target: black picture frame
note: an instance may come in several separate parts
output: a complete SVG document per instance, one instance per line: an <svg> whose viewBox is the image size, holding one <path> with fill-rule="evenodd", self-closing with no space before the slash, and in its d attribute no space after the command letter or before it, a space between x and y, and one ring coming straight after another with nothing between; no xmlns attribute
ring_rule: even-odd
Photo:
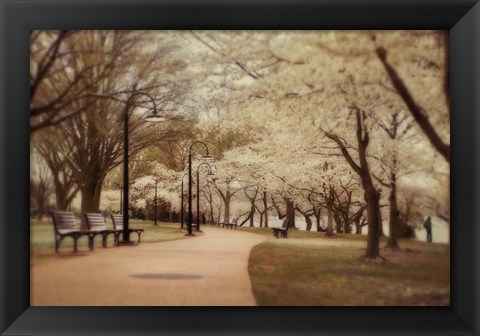
<svg viewBox="0 0 480 336"><path fill-rule="evenodd" d="M480 3L472 0L389 1L365 0L312 1L308 0L236 1L148 1L0 0L1 47L0 116L0 331L3 335L131 335L153 334L298 335L321 334L356 335L360 334L399 335L479 335L480 280L479 217L479 146L480 9ZM451 307L257 307L247 308L231 307L29 307L29 90L29 33L31 29L342 29L449 29L451 34L451 138L452 152L451 177Z"/></svg>

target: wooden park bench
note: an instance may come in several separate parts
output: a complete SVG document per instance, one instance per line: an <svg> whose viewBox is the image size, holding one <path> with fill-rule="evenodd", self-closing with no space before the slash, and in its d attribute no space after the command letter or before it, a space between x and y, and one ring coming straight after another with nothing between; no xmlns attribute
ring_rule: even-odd
<svg viewBox="0 0 480 336"><path fill-rule="evenodd" d="M118 245L119 240L119 236L123 231L119 229L107 229L103 215L99 213L83 213L87 224L88 230L96 232L102 236L102 246L105 247L107 246L107 241L108 235L113 234L114 238L115 245Z"/></svg>
<svg viewBox="0 0 480 336"><path fill-rule="evenodd" d="M277 228L272 228L273 232L273 235L277 238L279 238L279 233L280 235L280 237L288 238L288 224L289 222L287 218L284 218L281 227Z"/></svg>
<svg viewBox="0 0 480 336"><path fill-rule="evenodd" d="M113 224L114 229L117 230L123 231L123 214L111 214L111 216ZM140 243L140 237L142 232L144 232L144 229L134 228L128 228L129 232L133 232L137 233L138 237L138 243Z"/></svg>
<svg viewBox="0 0 480 336"><path fill-rule="evenodd" d="M73 212L61 211L54 211L50 212L51 217L52 217L54 229L55 247L55 251L57 254L61 243L65 237L71 237L74 241L74 252L77 252L77 242L80 237L84 236L88 236L89 240L89 246L90 250L93 250L93 240L97 232L93 231L85 230L81 230Z"/></svg>
<svg viewBox="0 0 480 336"><path fill-rule="evenodd" d="M234 226L236 230L237 228L237 219L235 218L231 218L230 221L225 221L225 220L221 223L223 228L227 227L228 228L233 229Z"/></svg>

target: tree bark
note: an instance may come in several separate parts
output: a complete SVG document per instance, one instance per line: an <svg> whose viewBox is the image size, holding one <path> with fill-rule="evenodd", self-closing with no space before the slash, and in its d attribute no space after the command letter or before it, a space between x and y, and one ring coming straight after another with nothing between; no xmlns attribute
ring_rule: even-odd
<svg viewBox="0 0 480 336"><path fill-rule="evenodd" d="M381 211L380 206L378 210L379 212L378 216L379 220L379 235L380 237L385 236L383 228L383 220Z"/></svg>
<svg viewBox="0 0 480 336"><path fill-rule="evenodd" d="M231 195L229 190L228 189L225 193L224 204L224 218L225 220L229 220L230 216L230 205Z"/></svg>
<svg viewBox="0 0 480 336"><path fill-rule="evenodd" d="M265 191L263 191L263 196L264 214L264 227L268 228L268 211L267 196L267 192Z"/></svg>
<svg viewBox="0 0 480 336"><path fill-rule="evenodd" d="M333 217L335 224L335 229L337 233L344 233L343 227L343 223L342 218L338 211L333 211Z"/></svg>
<svg viewBox="0 0 480 336"><path fill-rule="evenodd" d="M328 236L333 236L335 235L333 225L333 212L330 206L327 206L327 226L325 235Z"/></svg>
<svg viewBox="0 0 480 336"><path fill-rule="evenodd" d="M360 222L360 218L358 218L354 220L355 226L355 234L360 235L361 233L361 229L362 227Z"/></svg>
<svg viewBox="0 0 480 336"><path fill-rule="evenodd" d="M145 205L145 219L149 220L153 218L153 216L151 216L150 206L150 202L147 198L146 200Z"/></svg>
<svg viewBox="0 0 480 336"><path fill-rule="evenodd" d="M81 189L81 208L82 212L99 212L100 203L100 199L102 188L103 180L97 182L95 179L87 178L86 182Z"/></svg>
<svg viewBox="0 0 480 336"><path fill-rule="evenodd" d="M321 226L321 207L317 207L319 208L317 209L314 208L314 215L316 220L316 224L317 232L324 231L325 231Z"/></svg>
<svg viewBox="0 0 480 336"><path fill-rule="evenodd" d="M306 223L306 229L307 231L311 231L311 230L313 224L310 216L308 215L304 215Z"/></svg>
<svg viewBox="0 0 480 336"><path fill-rule="evenodd" d="M396 177L396 173L392 170L391 174L390 183L390 193L389 200L390 204L389 211L390 218L389 219L389 238L387 243L385 247L394 250L399 248L398 243L398 237L397 239L398 234L397 230L399 221L399 215L400 215L398 207L397 196Z"/></svg>
<svg viewBox="0 0 480 336"><path fill-rule="evenodd" d="M296 228L295 221L295 210L293 202L289 199L284 197L284 199L286 206L286 215L289 221L288 226L288 228Z"/></svg>
<svg viewBox="0 0 480 336"><path fill-rule="evenodd" d="M254 215L256 210L255 207L255 200L254 198L252 202L251 200L251 207L249 215L249 219L250 223L249 225L250 227L254 227Z"/></svg>

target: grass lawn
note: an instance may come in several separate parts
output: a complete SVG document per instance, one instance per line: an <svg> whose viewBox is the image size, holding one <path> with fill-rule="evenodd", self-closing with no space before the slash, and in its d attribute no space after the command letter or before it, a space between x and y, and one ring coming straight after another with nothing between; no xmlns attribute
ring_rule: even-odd
<svg viewBox="0 0 480 336"><path fill-rule="evenodd" d="M366 236L358 235L339 235L333 238L325 238L322 233L290 230L288 239L273 239L258 245L252 249L249 262L249 271L256 300L258 305L316 305L320 306L407 305L450 305L450 261L449 246L444 244L428 244L424 242L405 240L400 240L399 245L408 251L393 252L382 249L381 254L389 261L383 264L366 262L359 259L365 253ZM241 230L266 235L272 235L271 229L241 228ZM386 240L382 238L381 246L385 246Z"/></svg>
<svg viewBox="0 0 480 336"><path fill-rule="evenodd" d="M71 256L73 248L73 238L67 237L63 240L60 246L60 253L56 255L54 249L54 239L53 224L48 221L31 221L30 226L30 241L31 263L33 264L49 260L53 260L57 257L62 257L66 254ZM186 231L180 228L178 223L157 222L158 226L154 226L152 221L130 220L130 227L145 229L141 236L141 244L146 243L151 243L175 240L184 238ZM89 253L88 244L88 236L83 236L78 241L78 246L79 254L84 253ZM102 239L100 235L96 235L94 242L94 249L102 249ZM109 235L107 242L108 248L114 248L114 235ZM131 240L137 242L137 233L131 233ZM107 221L107 229L112 227L111 222Z"/></svg>

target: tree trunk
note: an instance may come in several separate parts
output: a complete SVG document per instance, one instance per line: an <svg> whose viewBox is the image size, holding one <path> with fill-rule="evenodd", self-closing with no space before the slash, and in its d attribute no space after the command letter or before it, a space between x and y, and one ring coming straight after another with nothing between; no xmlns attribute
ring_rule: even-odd
<svg viewBox="0 0 480 336"><path fill-rule="evenodd" d="M316 209L314 209L314 213L316 221L316 224L317 232L324 231L325 231L321 226L321 209L319 206L318 210Z"/></svg>
<svg viewBox="0 0 480 336"><path fill-rule="evenodd" d="M86 182L81 190L81 211L83 212L98 213L99 211L102 186L103 181L93 181L95 180L87 177ZM85 230L88 228L86 224L83 216L82 215L81 224L81 228Z"/></svg>
<svg viewBox="0 0 480 336"><path fill-rule="evenodd" d="M370 259L374 259L380 256L379 251L379 219L380 221L379 214L380 214L379 207L379 197L377 192L372 183L368 183L366 180L365 185L365 192L364 196L367 207L368 233L367 247L366 258Z"/></svg>
<svg viewBox="0 0 480 336"><path fill-rule="evenodd" d="M325 235L328 236L333 236L335 235L333 225L333 212L330 206L327 206L327 226Z"/></svg>
<svg viewBox="0 0 480 336"><path fill-rule="evenodd" d="M264 221L264 227L268 228L268 211L267 196L267 192L265 191L263 191L263 196L264 214L265 218Z"/></svg>
<svg viewBox="0 0 480 336"><path fill-rule="evenodd" d="M295 221L295 210L293 202L289 199L284 197L284 199L286 206L286 215L289 221L288 226L288 228L296 228Z"/></svg>
<svg viewBox="0 0 480 336"><path fill-rule="evenodd" d="M338 211L333 211L333 217L335 224L336 231L337 233L341 233L345 232L343 230L342 219Z"/></svg>
<svg viewBox="0 0 480 336"><path fill-rule="evenodd" d="M58 177L58 175L55 175L53 180L55 189L56 204L57 210L67 210L70 206L74 198L78 192L78 188L74 188L72 183L70 182L66 184L62 183Z"/></svg>
<svg viewBox="0 0 480 336"><path fill-rule="evenodd" d="M252 227L254 227L254 217L255 211L256 211L254 202L256 202L254 201L252 202L251 203L251 207L249 217L250 222L249 226Z"/></svg>
<svg viewBox="0 0 480 336"><path fill-rule="evenodd" d="M360 235L361 233L361 229L362 227L360 222L360 218L356 218L354 222L355 224L355 234Z"/></svg>
<svg viewBox="0 0 480 336"><path fill-rule="evenodd" d="M379 235L380 237L385 236L383 228L383 220L381 210L381 209L379 206L378 212L379 212L378 216L379 220Z"/></svg>
<svg viewBox="0 0 480 336"><path fill-rule="evenodd" d="M151 217L150 205L150 201L147 199L145 203L145 218L146 220L150 220L154 217L152 215Z"/></svg>
<svg viewBox="0 0 480 336"><path fill-rule="evenodd" d="M81 190L81 208L82 212L95 212L93 213L99 212L100 201L101 191L102 187L100 183L92 186L85 185Z"/></svg>
<svg viewBox="0 0 480 336"><path fill-rule="evenodd" d="M350 220L345 220L344 225L344 232L348 234L351 234L352 230L351 222L351 218Z"/></svg>
<svg viewBox="0 0 480 336"><path fill-rule="evenodd" d="M390 214L389 223L389 238L387 243L385 247L394 250L398 249L398 240L397 236L398 232L397 231L399 220L399 213L397 200L396 181L396 174L393 170L391 173L390 190L390 195L389 199L390 203L389 216Z"/></svg>
<svg viewBox="0 0 480 336"><path fill-rule="evenodd" d="M311 231L312 225L313 224L311 219L309 215L304 215L306 223L306 229L307 231Z"/></svg>
<svg viewBox="0 0 480 336"><path fill-rule="evenodd" d="M211 199L209 201L210 212L209 215L209 220L210 224L213 224L214 220L213 215L214 217L213 207L213 203Z"/></svg>
<svg viewBox="0 0 480 336"><path fill-rule="evenodd" d="M227 222L230 218L230 206L231 194L229 190L227 190L225 194L224 203L224 220L227 220Z"/></svg>
<svg viewBox="0 0 480 336"><path fill-rule="evenodd" d="M41 220L45 214L45 210L48 196L48 186L41 182L37 184L36 199L37 206L38 208L37 219Z"/></svg>

